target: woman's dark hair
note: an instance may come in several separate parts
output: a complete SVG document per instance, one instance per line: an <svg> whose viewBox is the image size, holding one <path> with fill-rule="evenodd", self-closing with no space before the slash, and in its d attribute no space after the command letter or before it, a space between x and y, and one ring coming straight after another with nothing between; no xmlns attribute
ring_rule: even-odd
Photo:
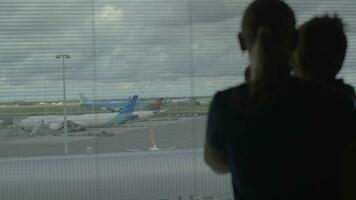
<svg viewBox="0 0 356 200"><path fill-rule="evenodd" d="M292 10L287 4L280 0L256 0L249 5L244 14L242 22L242 34L247 44L245 44L250 53L251 65L250 64L251 93L254 99L260 102L268 101L281 86L286 85L282 82L288 79L290 71L289 62L291 54L295 47L297 42L296 30L295 29L296 23L294 14Z"/></svg>

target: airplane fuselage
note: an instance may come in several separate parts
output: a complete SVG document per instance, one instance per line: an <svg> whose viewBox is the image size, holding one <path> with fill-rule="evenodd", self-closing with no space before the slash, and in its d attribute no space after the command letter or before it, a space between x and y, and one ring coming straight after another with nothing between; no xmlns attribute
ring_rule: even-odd
<svg viewBox="0 0 356 200"><path fill-rule="evenodd" d="M118 114L115 113L99 113L95 114L73 115L67 115L67 120L69 120L84 127L95 127L102 126L108 122L112 119ZM31 130L32 129L37 126L43 125L44 126L49 127L51 124L56 123L61 123L64 121L64 117L59 115L50 115L48 116L40 116L30 117L23 120L19 123L19 126L25 129Z"/></svg>

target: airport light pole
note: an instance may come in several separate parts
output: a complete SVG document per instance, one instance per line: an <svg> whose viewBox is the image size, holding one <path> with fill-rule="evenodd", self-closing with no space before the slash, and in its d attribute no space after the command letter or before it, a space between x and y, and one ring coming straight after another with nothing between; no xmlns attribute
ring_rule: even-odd
<svg viewBox="0 0 356 200"><path fill-rule="evenodd" d="M46 84L47 79L45 76L44 81L44 86L45 100L45 115L46 117L48 113L47 106L48 101L47 94L47 82Z"/></svg>
<svg viewBox="0 0 356 200"><path fill-rule="evenodd" d="M56 58L58 59L62 59L62 63L63 81L63 102L64 120L64 154L67 155L68 153L68 141L67 124L67 116L66 99L66 90L65 73L65 59L68 59L72 57L69 55L57 55Z"/></svg>

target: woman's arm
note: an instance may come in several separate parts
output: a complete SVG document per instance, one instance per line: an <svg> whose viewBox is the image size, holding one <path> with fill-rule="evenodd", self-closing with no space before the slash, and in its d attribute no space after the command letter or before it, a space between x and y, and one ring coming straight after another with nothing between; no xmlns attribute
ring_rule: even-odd
<svg viewBox="0 0 356 200"><path fill-rule="evenodd" d="M211 103L209 112L208 117L207 125L206 140L204 150L204 158L206 162L211 169L217 173L225 173L229 172L229 169L227 157L225 149L225 135L224 128L225 126L223 118L223 106L221 93L217 93L214 97Z"/></svg>
<svg viewBox="0 0 356 200"><path fill-rule="evenodd" d="M221 174L227 173L230 171L227 159L227 155L226 155L225 151L217 149L211 146L210 144L206 143L205 142L204 153L204 157L205 161L210 168L215 172Z"/></svg>

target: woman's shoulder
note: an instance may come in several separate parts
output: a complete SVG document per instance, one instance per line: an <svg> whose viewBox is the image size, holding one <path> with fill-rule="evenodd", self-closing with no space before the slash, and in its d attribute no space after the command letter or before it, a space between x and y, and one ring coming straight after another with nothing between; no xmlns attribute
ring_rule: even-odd
<svg viewBox="0 0 356 200"><path fill-rule="evenodd" d="M238 98L246 98L248 95L248 87L246 83L244 83L237 86L231 87L227 89L218 91L214 96L214 99L220 99L218 100L229 101Z"/></svg>
<svg viewBox="0 0 356 200"><path fill-rule="evenodd" d="M219 91L214 95L214 99L213 100L217 105L218 106L226 106L233 109L236 108L240 108L246 103L248 96L248 84L244 83L237 86L231 87L227 89Z"/></svg>

